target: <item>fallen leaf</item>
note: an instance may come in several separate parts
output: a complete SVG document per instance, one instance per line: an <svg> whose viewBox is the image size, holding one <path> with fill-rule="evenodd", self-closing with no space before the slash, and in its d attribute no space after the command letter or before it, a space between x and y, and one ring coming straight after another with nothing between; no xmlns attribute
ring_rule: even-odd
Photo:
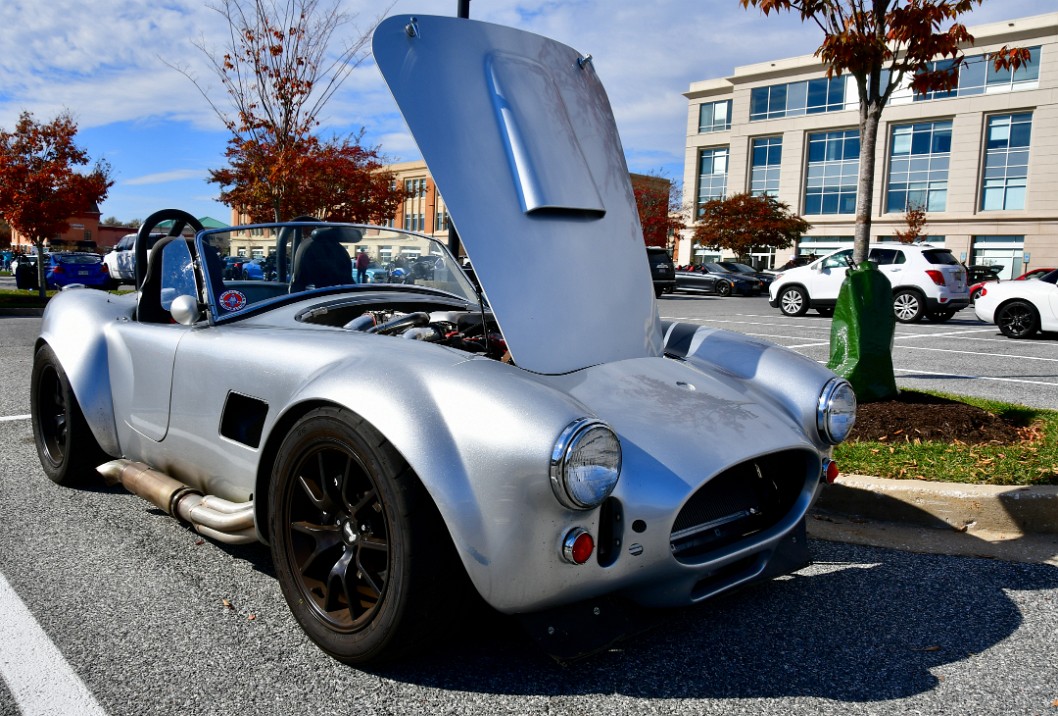
<svg viewBox="0 0 1058 716"><path fill-rule="evenodd" d="M252 621L256 620L256 616L255 614L251 614L247 616L248 621Z"/></svg>
<svg viewBox="0 0 1058 716"><path fill-rule="evenodd" d="M222 601L223 606L228 609L234 609L233 605L232 604L227 598L223 598Z"/></svg>
<svg viewBox="0 0 1058 716"><path fill-rule="evenodd" d="M196 540L194 544L197 546L203 545L205 542L205 540L200 538L201 539Z"/></svg>
<svg viewBox="0 0 1058 716"><path fill-rule="evenodd" d="M935 652L940 651L942 647L938 645L931 645L919 649L915 649L915 651L924 652Z"/></svg>

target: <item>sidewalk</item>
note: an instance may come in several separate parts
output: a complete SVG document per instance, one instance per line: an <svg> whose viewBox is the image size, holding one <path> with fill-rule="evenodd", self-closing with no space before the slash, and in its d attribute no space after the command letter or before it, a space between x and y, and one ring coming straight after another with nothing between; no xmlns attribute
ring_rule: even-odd
<svg viewBox="0 0 1058 716"><path fill-rule="evenodd" d="M894 480L846 474L824 490L809 516L808 527L810 536L821 539L859 543L922 552L982 556L1015 561L1042 562L1058 566L1058 486L1014 487L954 484L914 480Z"/></svg>

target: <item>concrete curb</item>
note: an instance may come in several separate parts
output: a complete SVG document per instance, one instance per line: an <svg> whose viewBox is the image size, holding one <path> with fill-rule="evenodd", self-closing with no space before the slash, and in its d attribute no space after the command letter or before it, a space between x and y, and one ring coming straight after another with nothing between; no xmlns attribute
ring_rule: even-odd
<svg viewBox="0 0 1058 716"><path fill-rule="evenodd" d="M812 538L932 554L956 555L1058 566L1058 486L1010 487L940 483L917 480L896 480L846 474L824 490L809 515L808 534Z"/></svg>
<svg viewBox="0 0 1058 716"><path fill-rule="evenodd" d="M13 317L42 317L44 310L43 308L0 308L0 317L6 316Z"/></svg>
<svg viewBox="0 0 1058 716"><path fill-rule="evenodd" d="M971 485L913 480L897 480L855 475L844 475L822 492L815 506L818 511L830 514L923 527L948 527L961 532L1000 534L1013 537L1026 534L1058 535L1058 486L1037 486L1031 487Z"/></svg>

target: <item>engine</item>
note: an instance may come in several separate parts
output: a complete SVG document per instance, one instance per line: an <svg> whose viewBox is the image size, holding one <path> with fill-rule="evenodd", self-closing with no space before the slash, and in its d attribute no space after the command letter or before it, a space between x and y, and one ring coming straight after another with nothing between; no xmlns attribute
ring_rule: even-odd
<svg viewBox="0 0 1058 716"><path fill-rule="evenodd" d="M435 343L506 362L511 362L506 343L494 320L484 321L482 315L478 313L456 311L414 312L404 312L392 310L372 310L363 313L344 325L345 329Z"/></svg>

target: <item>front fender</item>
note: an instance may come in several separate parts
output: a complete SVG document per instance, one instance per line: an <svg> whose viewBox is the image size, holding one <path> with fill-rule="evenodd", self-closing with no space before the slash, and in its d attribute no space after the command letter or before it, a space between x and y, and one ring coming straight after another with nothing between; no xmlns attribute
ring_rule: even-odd
<svg viewBox="0 0 1058 716"><path fill-rule="evenodd" d="M528 552L557 556L555 538L574 517L557 502L550 485L549 462L555 441L570 422L591 413L570 396L539 383L520 370L490 359L459 359L446 364L404 361L339 362L314 375L294 398L286 413L303 413L306 405L338 404L356 413L387 437L413 469L441 513L466 572L483 598L498 608L509 607L510 569L496 568L495 562L514 564ZM280 416L275 423L281 433L295 422ZM260 479L268 480L270 467L263 464ZM279 445L282 433L270 438L269 445ZM256 494L264 496L269 492L259 483Z"/></svg>
<svg viewBox="0 0 1058 716"><path fill-rule="evenodd" d="M109 376L107 343L104 335L108 324L121 320L131 320L135 307L135 294L116 296L99 290L78 288L61 291L50 300L44 312L41 331L34 350L44 343L51 346L66 374L88 425L101 448L110 455L120 455Z"/></svg>
<svg viewBox="0 0 1058 716"><path fill-rule="evenodd" d="M793 418L821 451L829 452L831 446L822 439L817 426L817 410L820 395L824 387L836 374L816 361L779 345L734 332L686 323L673 322L663 324L665 353L683 358L706 373L724 375L738 380Z"/></svg>

